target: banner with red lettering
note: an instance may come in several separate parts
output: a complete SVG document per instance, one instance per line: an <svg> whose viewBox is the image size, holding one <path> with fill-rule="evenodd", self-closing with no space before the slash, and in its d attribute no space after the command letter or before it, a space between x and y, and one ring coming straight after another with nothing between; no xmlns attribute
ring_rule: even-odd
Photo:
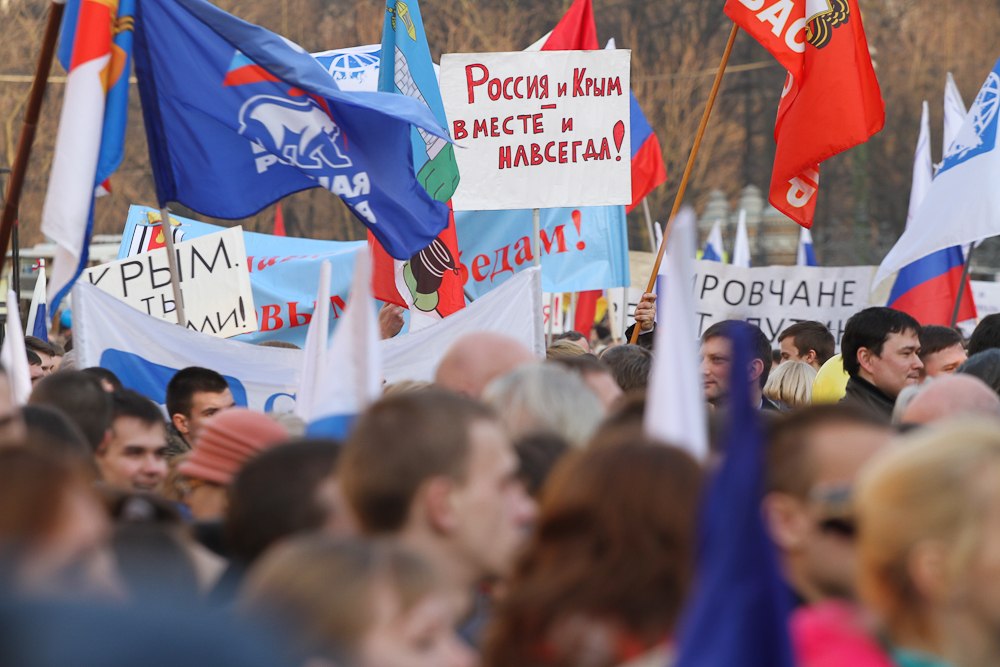
<svg viewBox="0 0 1000 667"><path fill-rule="evenodd" d="M442 55L440 85L450 131L458 147L455 152L462 179L453 197L454 210L482 210L623 205L631 203L630 142L630 50L600 50L596 51L547 51Z"/></svg>

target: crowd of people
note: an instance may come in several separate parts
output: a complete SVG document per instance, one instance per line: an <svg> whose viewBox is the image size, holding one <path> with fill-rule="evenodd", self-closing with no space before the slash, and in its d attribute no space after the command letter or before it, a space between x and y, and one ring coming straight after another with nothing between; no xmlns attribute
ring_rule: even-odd
<svg viewBox="0 0 1000 667"><path fill-rule="evenodd" d="M52 667L57 664L202 664L355 667L633 667L673 665L686 607L697 591L699 517L709 479L727 454L719 434L729 419L733 382L745 382L767 436L759 509L777 557L789 603L788 633L799 666L977 667L1000 664L1000 320L985 317L968 341L948 327L923 326L901 311L875 307L858 312L848 321L839 345L821 322L799 322L780 333L776 350L757 326L736 319L713 324L690 349L701 360L701 390L708 408L711 452L706 460L646 435L645 413L662 409L644 398L657 353L654 297L646 296L636 314L639 344L606 345L571 332L552 342L543 361L517 341L486 332L465 335L444 352L433 383L408 382L385 386L383 397L358 415L344 441L304 438L301 420L237 407L225 378L209 368L189 367L174 374L166 389L165 410L104 368L74 368L71 350L30 337L26 341L34 385L27 406L16 405L5 374L0 383L0 664ZM734 341L751 340L748 368L734 368Z"/></svg>

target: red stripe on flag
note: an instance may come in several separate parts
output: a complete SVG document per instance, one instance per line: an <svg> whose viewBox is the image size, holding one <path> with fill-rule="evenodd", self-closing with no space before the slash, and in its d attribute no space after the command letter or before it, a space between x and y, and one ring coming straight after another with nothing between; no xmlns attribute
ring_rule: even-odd
<svg viewBox="0 0 1000 667"><path fill-rule="evenodd" d="M70 64L70 71L82 64L104 56L110 55L112 40L111 28L113 19L110 5L92 0L83 0L80 6L73 42L73 51Z"/></svg>
<svg viewBox="0 0 1000 667"><path fill-rule="evenodd" d="M261 81L276 82L280 80L259 65L249 65L231 71L227 73L223 81L223 86L235 86L263 82Z"/></svg>
<svg viewBox="0 0 1000 667"><path fill-rule="evenodd" d="M592 0L575 0L564 16L555 27L541 49L545 51L556 50L595 50L600 48L593 13Z"/></svg>
<svg viewBox="0 0 1000 667"><path fill-rule="evenodd" d="M937 325L950 326L954 306L964 269L964 265L958 265L939 276L918 285L906 292L893 303L890 307L910 314L922 325ZM976 318L977 314L971 288L967 280L957 320L959 322Z"/></svg>
<svg viewBox="0 0 1000 667"><path fill-rule="evenodd" d="M633 157L631 161L632 183L632 203L626 207L626 213L631 212L653 189L666 181L667 175L658 138L653 132L647 138Z"/></svg>
<svg viewBox="0 0 1000 667"><path fill-rule="evenodd" d="M603 290L591 290L578 293L575 315L574 329L589 339L591 331L594 325L594 321L596 313L597 301L603 295Z"/></svg>

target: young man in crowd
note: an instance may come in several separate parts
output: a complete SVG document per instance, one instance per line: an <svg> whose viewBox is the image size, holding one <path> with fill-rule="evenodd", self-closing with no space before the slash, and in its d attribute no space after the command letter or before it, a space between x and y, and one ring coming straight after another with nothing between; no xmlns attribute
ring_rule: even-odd
<svg viewBox="0 0 1000 667"><path fill-rule="evenodd" d="M819 322L811 321L796 322L781 332L779 336L780 355L782 361L799 361L807 363L818 371L827 360L833 356L835 349L835 339L826 326Z"/></svg>
<svg viewBox="0 0 1000 667"><path fill-rule="evenodd" d="M765 494L762 507L770 535L778 550L783 574L798 603L812 604L832 598L854 600L855 551L853 539L855 527L851 501L852 486L858 473L871 458L886 446L893 434L891 429L867 411L847 405L816 405L785 415L771 426L768 442L765 477Z"/></svg>
<svg viewBox="0 0 1000 667"><path fill-rule="evenodd" d="M190 450L194 445L202 425L214 415L235 405L233 396L225 379L218 373L209 369L198 367L188 367L179 371L171 378L166 391L166 406L172 429L168 450L168 456L175 456Z"/></svg>
<svg viewBox="0 0 1000 667"><path fill-rule="evenodd" d="M751 345L752 361L748 370L751 400L754 406L766 410L778 410L777 406L765 397L762 392L771 369L771 347L766 335L757 327L744 321L734 320L726 320L711 325L704 333L701 340L700 354L704 396L706 401L714 408L722 407L728 399L730 371L732 360L732 337L737 330L743 330Z"/></svg>
<svg viewBox="0 0 1000 667"><path fill-rule="evenodd" d="M110 396L103 388L96 378L80 371L66 370L42 378L36 383L28 400L28 405L39 405L52 407L58 409L78 427L85 437L92 452L96 452L109 436L112 418L112 404Z"/></svg>
<svg viewBox="0 0 1000 667"><path fill-rule="evenodd" d="M843 402L857 405L874 413L889 423L897 396L904 387L917 384L922 380L923 363L919 356L921 349L919 336L921 328L918 322L908 314L887 307L870 307L855 314L847 321L841 343L844 368L849 377Z"/></svg>
<svg viewBox="0 0 1000 667"><path fill-rule="evenodd" d="M27 351L33 352L39 357L41 376L45 376L49 375L55 371L57 367L57 351L53 345L41 339L34 336L25 336L25 347Z"/></svg>
<svg viewBox="0 0 1000 667"><path fill-rule="evenodd" d="M166 426L159 409L153 402L132 390L121 390L112 394L113 414L109 438L99 446L95 454L97 465L103 479L109 486L126 491L158 492L168 470L166 455Z"/></svg>
<svg viewBox="0 0 1000 667"><path fill-rule="evenodd" d="M368 536L393 536L430 561L455 597L467 606L480 583L508 575L534 516L534 505L518 478L518 461L513 447L492 409L465 397L433 388L386 397L360 416L342 454L338 470L343 491L362 532Z"/></svg>
<svg viewBox="0 0 1000 667"><path fill-rule="evenodd" d="M968 356L964 347L962 335L953 328L935 325L929 325L921 328L919 335L920 347L919 355L924 366L924 377L935 377L942 374L953 374L966 360Z"/></svg>

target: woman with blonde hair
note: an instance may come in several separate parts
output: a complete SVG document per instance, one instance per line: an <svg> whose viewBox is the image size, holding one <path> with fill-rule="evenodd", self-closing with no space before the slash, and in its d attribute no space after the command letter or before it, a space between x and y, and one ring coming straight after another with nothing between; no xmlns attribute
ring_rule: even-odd
<svg viewBox="0 0 1000 667"><path fill-rule="evenodd" d="M937 424L906 438L874 460L860 478L856 497L859 533L859 581L862 597L880 618L892 646L893 660L901 667L945 665L956 667L982 667L1000 664L1000 421L967 420Z"/></svg>
<svg viewBox="0 0 1000 667"><path fill-rule="evenodd" d="M816 370L808 363L788 360L781 363L771 372L765 385L763 391L765 397L777 403L779 407L786 410L804 407L812 403L812 386L817 374Z"/></svg>
<svg viewBox="0 0 1000 667"><path fill-rule="evenodd" d="M272 549L252 568L243 589L240 604L241 611L277 629L285 636L299 665L337 667L471 667L472 655L454 632L458 605L444 590L437 576L421 558L390 542L337 540L320 535L293 539Z"/></svg>

